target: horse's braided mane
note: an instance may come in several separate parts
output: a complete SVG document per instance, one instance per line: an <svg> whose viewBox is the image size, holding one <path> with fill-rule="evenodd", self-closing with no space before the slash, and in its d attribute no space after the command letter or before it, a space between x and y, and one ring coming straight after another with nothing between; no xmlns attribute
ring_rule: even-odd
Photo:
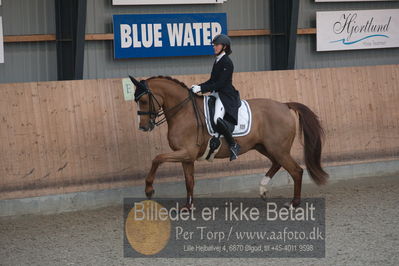
<svg viewBox="0 0 399 266"><path fill-rule="evenodd" d="M147 81L150 80L158 78L163 79L169 80L174 82L178 84L187 89L189 89L187 85L184 83L176 79L169 76L154 76L149 78L148 77Z"/></svg>
<svg viewBox="0 0 399 266"><path fill-rule="evenodd" d="M147 81L150 80L158 78L163 79L169 80L175 82L175 83L180 85L184 88L188 90L190 90L190 88L184 83L176 79L169 76L164 76L160 75L158 76L154 76L147 79ZM196 94L195 93L195 97L198 98L202 98L203 96Z"/></svg>

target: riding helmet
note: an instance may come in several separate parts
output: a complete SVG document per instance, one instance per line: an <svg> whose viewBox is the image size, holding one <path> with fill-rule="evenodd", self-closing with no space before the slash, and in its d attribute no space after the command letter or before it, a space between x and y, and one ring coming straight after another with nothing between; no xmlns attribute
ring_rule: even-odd
<svg viewBox="0 0 399 266"><path fill-rule="evenodd" d="M224 34L220 34L215 36L212 42L214 44L221 44L224 46L224 50L228 56L229 55L232 53L231 46L231 38Z"/></svg>
<svg viewBox="0 0 399 266"><path fill-rule="evenodd" d="M228 35L222 34L220 34L215 36L212 42L214 44L219 44L231 46L231 41L230 37L226 36Z"/></svg>

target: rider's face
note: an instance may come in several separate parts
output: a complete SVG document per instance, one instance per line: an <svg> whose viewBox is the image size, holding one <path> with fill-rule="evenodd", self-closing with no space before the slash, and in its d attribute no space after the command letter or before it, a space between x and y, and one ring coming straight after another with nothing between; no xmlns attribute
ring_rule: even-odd
<svg viewBox="0 0 399 266"><path fill-rule="evenodd" d="M223 45L221 44L214 44L213 46L215 55L218 55L223 49Z"/></svg>

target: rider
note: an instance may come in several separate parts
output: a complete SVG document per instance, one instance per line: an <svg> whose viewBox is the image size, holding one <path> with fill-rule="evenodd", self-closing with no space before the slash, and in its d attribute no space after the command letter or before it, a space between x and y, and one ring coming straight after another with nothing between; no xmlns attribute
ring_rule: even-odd
<svg viewBox="0 0 399 266"><path fill-rule="evenodd" d="M231 48L231 40L227 35L221 34L214 37L213 41L212 41L216 58L212 70L210 79L202 84L192 86L191 89L194 93L203 92L201 93L212 92L212 95L216 97L214 121L215 123L217 132L225 137L226 141L228 142L231 153L230 160L233 160L237 158L239 153L240 147L235 141L232 135L234 128L238 121L238 110L241 104L239 92L234 87L232 84L232 79L234 68L234 66L229 56L232 53Z"/></svg>

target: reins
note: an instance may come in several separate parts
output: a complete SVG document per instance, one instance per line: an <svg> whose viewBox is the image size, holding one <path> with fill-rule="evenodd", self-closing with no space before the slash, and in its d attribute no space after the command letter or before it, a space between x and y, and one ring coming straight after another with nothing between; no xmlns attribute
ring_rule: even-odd
<svg viewBox="0 0 399 266"><path fill-rule="evenodd" d="M197 146L200 146L201 144L199 140L199 135L203 135L204 125L205 127L204 122L201 118L200 111L197 105L197 103L195 99L195 95L190 89L189 92L189 97L191 97L194 111L196 117L197 127L197 135L196 142ZM200 129L202 134L198 133L200 132Z"/></svg>

